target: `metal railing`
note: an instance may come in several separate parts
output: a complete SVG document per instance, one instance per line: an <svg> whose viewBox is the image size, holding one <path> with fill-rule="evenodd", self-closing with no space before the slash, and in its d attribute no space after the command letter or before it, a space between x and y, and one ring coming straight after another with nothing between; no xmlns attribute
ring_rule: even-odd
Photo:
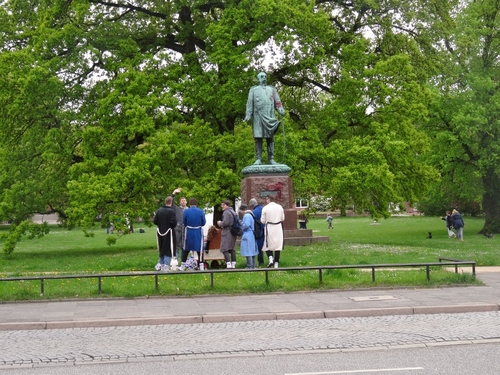
<svg viewBox="0 0 500 375"><path fill-rule="evenodd" d="M470 266L472 269L472 274L475 278L475 270L476 262L472 261L452 260L444 258L439 258L439 262L413 263L387 264L349 265L327 266L317 266L297 267L275 268L243 269L211 269L188 272L176 272L178 271L164 272L159 271L151 272L115 273L72 275L55 275L0 278L0 282L40 280L40 294L44 296L45 290L45 280L68 279L97 279L98 285L98 294L102 295L102 279L107 278L136 277L154 276L155 284L155 289L159 289L159 277L175 277L183 275L189 275L210 274L211 287L214 288L214 275L222 274L247 273L264 273L266 285L269 283L269 273L274 272L303 271L318 271L319 283L323 283L323 272L327 270L356 269L371 269L371 274L372 282L375 282L377 269L412 268L420 268L425 267L427 280L430 281L430 271L431 267L435 267L454 266L457 274L459 266Z"/></svg>

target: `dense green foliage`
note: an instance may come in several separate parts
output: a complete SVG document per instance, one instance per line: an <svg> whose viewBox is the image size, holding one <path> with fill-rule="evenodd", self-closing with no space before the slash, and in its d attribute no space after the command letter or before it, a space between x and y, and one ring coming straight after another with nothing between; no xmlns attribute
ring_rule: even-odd
<svg viewBox="0 0 500 375"><path fill-rule="evenodd" d="M495 188L498 183L497 63L497 5L496 1L395 0L231 0L214 2L206 0L132 1L71 0L2 0L0 16L0 219L20 223L35 213L57 212L67 226L90 226L99 214L105 224L136 217L149 218L164 196L180 185L186 194L210 205L240 196L241 169L253 162L253 143L250 127L242 122L248 89L255 83L257 71L265 70L280 92L287 114L276 140L276 156L293 169L291 175L297 197L320 195L331 197L332 208L353 205L360 212L368 210L375 217L387 217L389 202L416 202L443 174L443 190L482 203L486 214L485 229L500 233L500 207Z"/></svg>

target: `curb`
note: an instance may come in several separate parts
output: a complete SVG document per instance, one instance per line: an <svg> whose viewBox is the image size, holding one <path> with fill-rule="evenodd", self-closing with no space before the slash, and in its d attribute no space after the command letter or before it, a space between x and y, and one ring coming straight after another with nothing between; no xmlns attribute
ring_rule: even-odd
<svg viewBox="0 0 500 375"><path fill-rule="evenodd" d="M321 319L371 317L398 315L437 314L445 314L500 311L500 304L471 304L469 305L428 306L363 309L356 309L321 311L288 312L278 313L237 314L227 315L221 314L190 316L173 316L161 318L138 318L95 320L67 321L0 323L0 331L21 330L38 330L80 328L97 328L102 327L182 324L219 323L244 322L255 321L278 320Z"/></svg>

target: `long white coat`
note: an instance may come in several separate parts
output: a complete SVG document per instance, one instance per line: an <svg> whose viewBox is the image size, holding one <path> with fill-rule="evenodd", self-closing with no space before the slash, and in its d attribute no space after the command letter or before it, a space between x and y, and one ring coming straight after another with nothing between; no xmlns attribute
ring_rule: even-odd
<svg viewBox="0 0 500 375"><path fill-rule="evenodd" d="M264 242L263 251L272 250L270 251L282 250L283 248L284 237L283 230L283 223L285 218L284 211L282 206L274 202L270 202L265 206L263 207L262 212L261 219L262 223L266 224L265 229L265 237Z"/></svg>

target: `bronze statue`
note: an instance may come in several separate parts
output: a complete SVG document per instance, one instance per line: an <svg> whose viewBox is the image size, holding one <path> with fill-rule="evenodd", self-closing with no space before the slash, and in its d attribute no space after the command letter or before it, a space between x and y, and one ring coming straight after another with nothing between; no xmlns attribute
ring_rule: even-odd
<svg viewBox="0 0 500 375"><path fill-rule="evenodd" d="M265 138L267 143L268 164L279 164L274 161L274 135L278 128L280 122L275 115L275 110L283 117L285 112L278 94L276 88L266 84L266 74L262 71L257 75L259 85L254 86L250 89L246 109L246 115L244 120L248 122L253 115L253 135L255 142L255 146L256 160L253 165L258 165L262 164L262 139Z"/></svg>

